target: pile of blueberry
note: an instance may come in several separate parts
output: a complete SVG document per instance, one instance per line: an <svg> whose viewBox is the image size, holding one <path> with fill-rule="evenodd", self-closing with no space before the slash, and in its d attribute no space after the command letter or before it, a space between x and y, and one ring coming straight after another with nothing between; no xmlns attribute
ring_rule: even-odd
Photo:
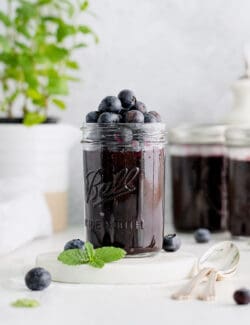
<svg viewBox="0 0 250 325"><path fill-rule="evenodd" d="M108 96L103 99L99 105L98 111L94 111L90 112L86 115L86 122L89 123L154 123L161 122L161 116L155 111L149 111L148 113L145 104L137 100L133 91L126 89L119 92L118 97L112 96Z"/></svg>

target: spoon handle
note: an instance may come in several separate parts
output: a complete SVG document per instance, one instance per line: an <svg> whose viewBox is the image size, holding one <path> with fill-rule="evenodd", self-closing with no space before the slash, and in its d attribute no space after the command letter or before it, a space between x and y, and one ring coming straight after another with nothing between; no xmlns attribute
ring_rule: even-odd
<svg viewBox="0 0 250 325"><path fill-rule="evenodd" d="M212 270L209 275L209 277L207 285L205 288L204 292L199 295L199 299L202 300L206 301L210 301L214 300L216 295L215 290L215 285L217 278L218 273L216 270Z"/></svg>
<svg viewBox="0 0 250 325"><path fill-rule="evenodd" d="M190 299L192 294L192 293L195 289L210 272L211 272L211 268L204 268L200 270L200 271L190 282L177 292L172 295L172 298L178 300Z"/></svg>

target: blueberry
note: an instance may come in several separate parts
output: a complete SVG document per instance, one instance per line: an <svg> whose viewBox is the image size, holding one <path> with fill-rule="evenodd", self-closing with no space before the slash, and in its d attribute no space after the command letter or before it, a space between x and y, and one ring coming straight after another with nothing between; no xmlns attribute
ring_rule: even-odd
<svg viewBox="0 0 250 325"><path fill-rule="evenodd" d="M156 123L158 122L156 117L153 115L149 113L145 113L144 116L144 122L147 123Z"/></svg>
<svg viewBox="0 0 250 325"><path fill-rule="evenodd" d="M125 116L125 122L128 123L143 123L144 121L144 116L140 111L134 110L130 110L132 111L128 111Z"/></svg>
<svg viewBox="0 0 250 325"><path fill-rule="evenodd" d="M134 94L131 90L125 89L126 90L122 90L118 95L118 99L119 98L122 104L123 108L129 109L133 107L134 106L136 102L136 98Z"/></svg>
<svg viewBox="0 0 250 325"><path fill-rule="evenodd" d="M26 274L25 279L25 283L26 285L30 290L37 291L43 290L49 286L51 282L51 276L49 272L43 268L39 267L37 267L32 269Z"/></svg>
<svg viewBox="0 0 250 325"><path fill-rule="evenodd" d="M89 112L86 116L86 123L96 123L100 114L100 112L96 111L93 111Z"/></svg>
<svg viewBox="0 0 250 325"><path fill-rule="evenodd" d="M148 113L152 115L156 118L157 122L162 122L162 119L159 113L155 111L149 111Z"/></svg>
<svg viewBox="0 0 250 325"><path fill-rule="evenodd" d="M133 134L132 130L126 127L123 127L121 128L119 133L115 134L115 139L117 143L122 144L128 143L132 142L133 138Z"/></svg>
<svg viewBox="0 0 250 325"><path fill-rule="evenodd" d="M209 242L211 238L211 234L209 230L204 228L199 228L199 229L195 231L194 236L197 243L205 243Z"/></svg>
<svg viewBox="0 0 250 325"><path fill-rule="evenodd" d="M175 234L169 234L164 237L163 244L163 249L168 252L173 252L177 251L180 247L181 245L181 241L177 235Z"/></svg>
<svg viewBox="0 0 250 325"><path fill-rule="evenodd" d="M69 241L65 244L64 249L64 250L75 249L77 248L82 249L84 245L84 241L83 241L79 239L73 239Z"/></svg>
<svg viewBox="0 0 250 325"><path fill-rule="evenodd" d="M240 289L236 291L235 292L233 296L236 303L240 305L242 305L249 304L250 302L250 290L248 289L243 288L241 289Z"/></svg>
<svg viewBox="0 0 250 325"><path fill-rule="evenodd" d="M119 115L121 115L121 119L120 120L121 123L125 123L125 121L127 110L123 109L119 112Z"/></svg>
<svg viewBox="0 0 250 325"><path fill-rule="evenodd" d="M120 112L122 108L120 100L117 97L113 96L106 96L101 102L98 108L98 109L101 113L106 112L118 113Z"/></svg>
<svg viewBox="0 0 250 325"><path fill-rule="evenodd" d="M99 117L97 122L100 123L119 123L121 118L121 116L117 114L113 113L106 112L102 113Z"/></svg>
<svg viewBox="0 0 250 325"><path fill-rule="evenodd" d="M146 106L143 102L137 101L136 102L132 109L137 110L143 113L146 113L147 111Z"/></svg>

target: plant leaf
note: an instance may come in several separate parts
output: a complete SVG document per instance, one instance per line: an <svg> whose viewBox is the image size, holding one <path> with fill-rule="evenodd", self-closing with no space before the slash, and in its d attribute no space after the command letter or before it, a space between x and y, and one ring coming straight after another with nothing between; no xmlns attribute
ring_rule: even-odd
<svg viewBox="0 0 250 325"><path fill-rule="evenodd" d="M99 268L103 268L105 264L106 263L102 260L97 258L96 257L95 255L94 257L89 263L89 265L93 266L91 267Z"/></svg>
<svg viewBox="0 0 250 325"><path fill-rule="evenodd" d="M63 110L67 108L66 107L65 103L61 100L55 98L51 100L53 101L52 102L58 107Z"/></svg>
<svg viewBox="0 0 250 325"><path fill-rule="evenodd" d="M95 250L93 246L90 242L87 242L84 244L84 248L86 253L88 257L90 262L94 260L95 252Z"/></svg>
<svg viewBox="0 0 250 325"><path fill-rule="evenodd" d="M42 123L43 122L46 120L46 116L41 114L37 112L29 112L25 113L25 114L23 122L25 126L31 126Z"/></svg>
<svg viewBox="0 0 250 325"><path fill-rule="evenodd" d="M14 307L19 307L32 308L40 306L40 304L37 300L24 298L23 299L19 299L12 303L10 304Z"/></svg>
<svg viewBox="0 0 250 325"><path fill-rule="evenodd" d="M80 9L82 10L80 11L85 11L89 6L89 1L85 0L81 5Z"/></svg>
<svg viewBox="0 0 250 325"><path fill-rule="evenodd" d="M102 260L103 262L107 263L119 260L125 257L126 253L126 251L120 248L112 247L103 247L95 250L95 256L98 260Z"/></svg>
<svg viewBox="0 0 250 325"><path fill-rule="evenodd" d="M78 70L79 68L79 66L78 62L74 61L67 61L66 64L67 67L71 69Z"/></svg>
<svg viewBox="0 0 250 325"><path fill-rule="evenodd" d="M85 250L81 249L70 249L64 251L59 254L58 259L60 261L64 264L71 265L78 265L85 264L89 262L89 258L88 255Z"/></svg>
<svg viewBox="0 0 250 325"><path fill-rule="evenodd" d="M2 21L4 25L9 27L10 25L11 27L11 21L9 17L2 11L0 11L0 21Z"/></svg>
<svg viewBox="0 0 250 325"><path fill-rule="evenodd" d="M67 80L62 78L58 76L59 77L49 77L49 81L47 89L50 96L51 95L67 95L68 93L68 85Z"/></svg>

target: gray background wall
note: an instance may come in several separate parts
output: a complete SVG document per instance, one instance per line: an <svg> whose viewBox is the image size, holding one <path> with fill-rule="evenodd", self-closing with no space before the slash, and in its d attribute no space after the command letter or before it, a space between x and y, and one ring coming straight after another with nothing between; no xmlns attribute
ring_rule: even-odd
<svg viewBox="0 0 250 325"><path fill-rule="evenodd" d="M243 73L243 60L242 49L244 44L250 41L250 4L249 0L116 0L90 0L90 9L97 17L87 16L85 22L89 23L100 37L100 44L91 46L77 55L82 66L81 75L83 81L78 84L72 84L72 91L67 100L68 110L61 114L62 120L80 127L87 111L95 109L102 98L107 95L116 94L122 88L133 88L138 97L146 103L148 108L158 110L163 116L169 128L181 122L202 122L217 121L230 109L231 103L230 84ZM71 223L82 222L82 178L80 145L76 145L72 152L70 163L70 207ZM5 3L1 1L0 7Z"/></svg>

